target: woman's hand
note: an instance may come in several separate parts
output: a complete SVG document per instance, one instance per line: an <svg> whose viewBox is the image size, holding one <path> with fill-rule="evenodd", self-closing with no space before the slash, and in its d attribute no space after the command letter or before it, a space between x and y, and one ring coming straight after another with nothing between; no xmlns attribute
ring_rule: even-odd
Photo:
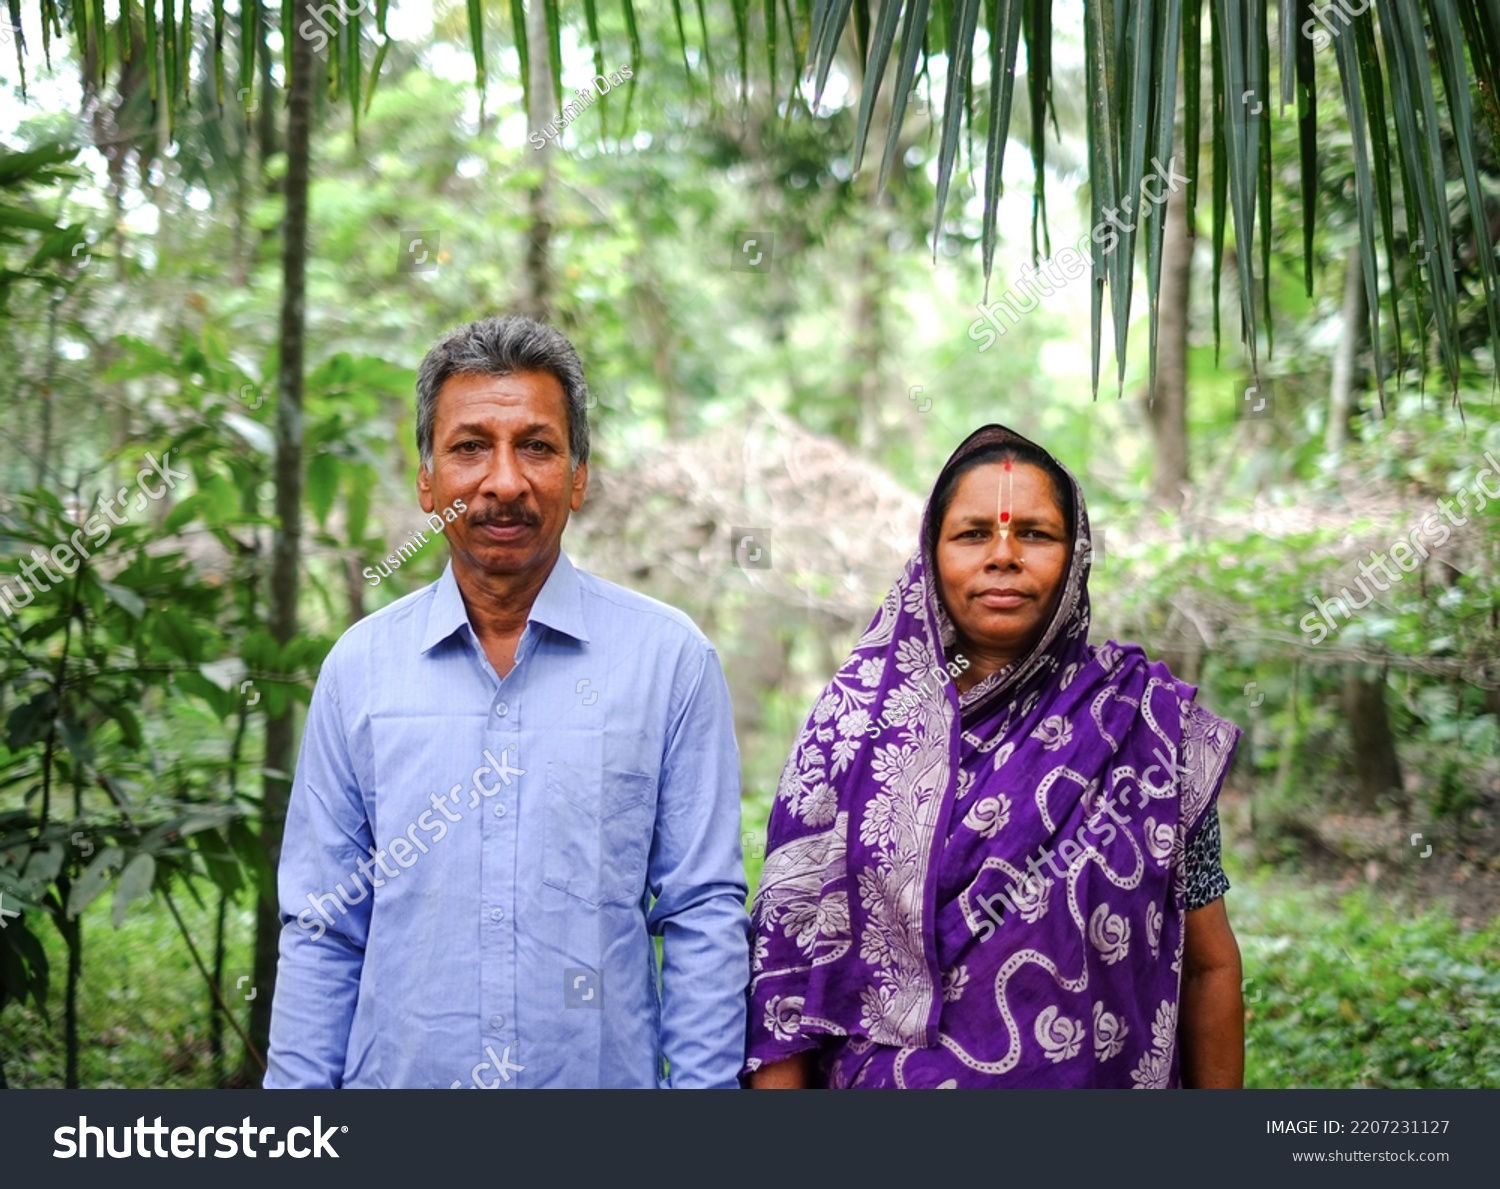
<svg viewBox="0 0 1500 1189"><path fill-rule="evenodd" d="M809 1088L813 1085L811 1076L813 1052L805 1051L785 1060L766 1065L750 1074L749 1083L751 1089L798 1089Z"/></svg>
<svg viewBox="0 0 1500 1189"><path fill-rule="evenodd" d="M1237 944L1228 921L1223 898L1187 913L1179 1028L1183 1085L1187 1088L1242 1088L1244 1071L1244 1025L1241 960Z"/></svg>

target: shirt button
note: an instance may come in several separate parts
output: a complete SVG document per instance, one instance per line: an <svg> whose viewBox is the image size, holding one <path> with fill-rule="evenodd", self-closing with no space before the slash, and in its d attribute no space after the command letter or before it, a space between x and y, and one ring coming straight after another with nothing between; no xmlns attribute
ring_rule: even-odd
<svg viewBox="0 0 1500 1189"><path fill-rule="evenodd" d="M496 704L495 709L496 716L501 717L505 717L508 713L508 704L501 702Z"/></svg>
<svg viewBox="0 0 1500 1189"><path fill-rule="evenodd" d="M494 809L494 815L498 818L503 818L506 814L506 809L504 804L497 804Z"/></svg>
<svg viewBox="0 0 1500 1189"><path fill-rule="evenodd" d="M499 922L503 920L505 915L503 908L493 908L490 914L492 921Z"/></svg>
<svg viewBox="0 0 1500 1189"><path fill-rule="evenodd" d="M490 1017L489 1024L492 1031L498 1032L504 1026L505 1016L497 1014Z"/></svg>

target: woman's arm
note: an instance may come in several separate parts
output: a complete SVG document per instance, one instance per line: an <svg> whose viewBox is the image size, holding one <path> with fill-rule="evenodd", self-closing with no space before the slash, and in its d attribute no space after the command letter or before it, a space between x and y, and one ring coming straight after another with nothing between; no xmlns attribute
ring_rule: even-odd
<svg viewBox="0 0 1500 1189"><path fill-rule="evenodd" d="M1187 914L1179 1029L1183 1086L1189 1088L1242 1088L1244 1071L1244 1026L1241 960L1222 897Z"/></svg>
<svg viewBox="0 0 1500 1189"><path fill-rule="evenodd" d="M812 1084L811 1074L812 1070L813 1052L809 1050L796 1054L790 1058L763 1066L749 1075L749 1084L751 1089L797 1089L810 1088Z"/></svg>

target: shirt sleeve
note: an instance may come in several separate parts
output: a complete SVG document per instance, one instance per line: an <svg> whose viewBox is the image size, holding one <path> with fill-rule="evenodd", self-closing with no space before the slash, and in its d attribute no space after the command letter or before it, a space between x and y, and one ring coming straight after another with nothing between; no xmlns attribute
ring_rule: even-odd
<svg viewBox="0 0 1500 1189"><path fill-rule="evenodd" d="M307 718L288 810L278 876L281 929L265 1088L340 1088L345 1070L348 1039L357 1000L370 918L371 894L357 864L364 858L368 872L372 834L357 781L340 712L335 662L330 655L316 685ZM366 891L356 903L356 883Z"/></svg>
<svg viewBox="0 0 1500 1189"><path fill-rule="evenodd" d="M685 664L686 689L677 706L664 753L648 876L649 888L655 899L648 916L649 931L664 938L661 1043L669 1067L668 1084L674 1088L737 1088L745 1037L745 993L749 977L747 887L741 854L739 758L728 691L716 653L704 645L696 669Z"/></svg>
<svg viewBox="0 0 1500 1189"><path fill-rule="evenodd" d="M1232 887L1222 866L1220 825L1217 805L1210 807L1193 838L1188 842L1186 850L1186 906L1189 911L1203 907L1222 897Z"/></svg>
<svg viewBox="0 0 1500 1189"><path fill-rule="evenodd" d="M1191 911L1221 898L1231 887L1222 867L1222 842L1217 799L1233 761L1242 733L1238 727L1192 702L1183 705L1184 799L1190 813L1184 858L1187 909Z"/></svg>

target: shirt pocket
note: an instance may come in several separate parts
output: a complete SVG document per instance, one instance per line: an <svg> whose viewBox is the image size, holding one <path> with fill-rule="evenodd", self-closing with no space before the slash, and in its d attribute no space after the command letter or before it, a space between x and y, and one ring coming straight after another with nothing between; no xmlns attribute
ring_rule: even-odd
<svg viewBox="0 0 1500 1189"><path fill-rule="evenodd" d="M543 883L596 906L608 903L639 901L644 895L653 830L655 781L649 776L621 770L548 761L546 775L546 807L544 817Z"/></svg>

